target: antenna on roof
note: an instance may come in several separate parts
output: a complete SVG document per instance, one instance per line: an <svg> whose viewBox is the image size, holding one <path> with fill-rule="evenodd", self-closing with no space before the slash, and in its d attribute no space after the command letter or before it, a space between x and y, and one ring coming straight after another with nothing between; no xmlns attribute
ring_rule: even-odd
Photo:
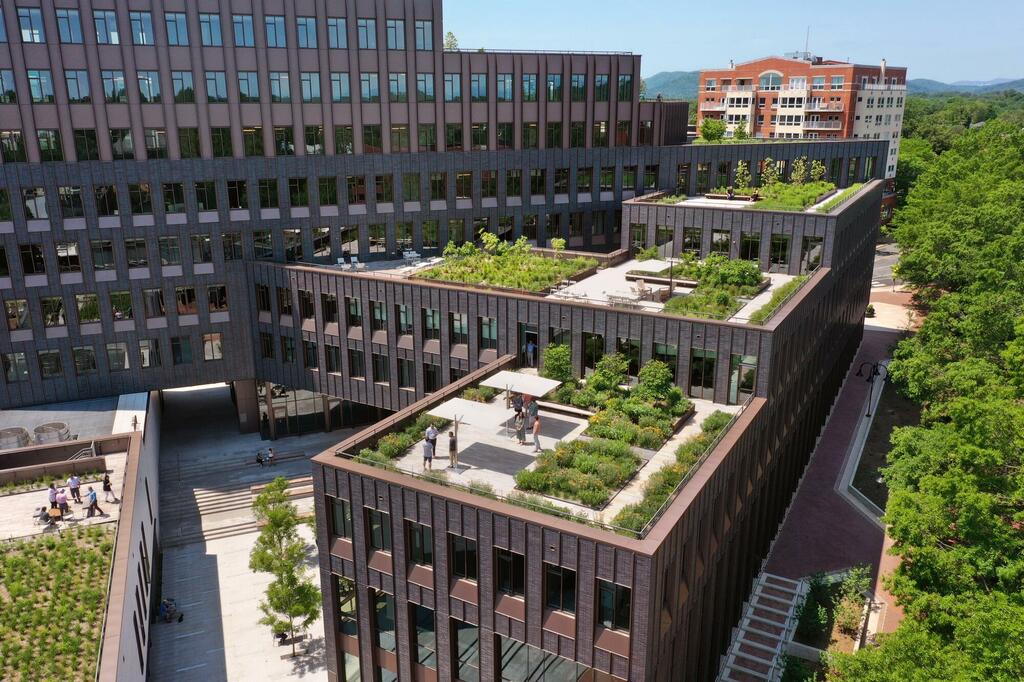
<svg viewBox="0 0 1024 682"><path fill-rule="evenodd" d="M805 54L809 54L809 43L810 25L808 25L807 28L806 32L805 45L805 51L804 49Z"/></svg>

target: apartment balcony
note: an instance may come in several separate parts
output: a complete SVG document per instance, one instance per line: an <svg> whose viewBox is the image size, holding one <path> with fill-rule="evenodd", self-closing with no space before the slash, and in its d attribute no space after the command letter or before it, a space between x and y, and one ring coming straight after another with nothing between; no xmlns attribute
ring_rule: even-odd
<svg viewBox="0 0 1024 682"><path fill-rule="evenodd" d="M722 102L702 102L700 105L700 111L724 111L728 108L726 104L723 100Z"/></svg>
<svg viewBox="0 0 1024 682"><path fill-rule="evenodd" d="M895 91L899 92L906 91L906 84L889 84L874 83L870 84L864 84L857 87L861 90L880 91Z"/></svg>
<svg viewBox="0 0 1024 682"><path fill-rule="evenodd" d="M842 128L842 121L825 121L805 120L802 125L805 129L824 130L834 130Z"/></svg>
<svg viewBox="0 0 1024 682"><path fill-rule="evenodd" d="M841 102L808 102L805 106L805 110L809 112L839 112L844 110L844 104Z"/></svg>
<svg viewBox="0 0 1024 682"><path fill-rule="evenodd" d="M752 92L755 90L755 86L751 84L752 85L732 85L722 86L721 90L724 92Z"/></svg>

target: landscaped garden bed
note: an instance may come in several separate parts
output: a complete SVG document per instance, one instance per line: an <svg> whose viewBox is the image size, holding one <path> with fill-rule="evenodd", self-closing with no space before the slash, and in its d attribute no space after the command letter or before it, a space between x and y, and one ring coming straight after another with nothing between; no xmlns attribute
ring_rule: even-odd
<svg viewBox="0 0 1024 682"><path fill-rule="evenodd" d="M663 277L668 275L670 268L674 276L695 281L697 285L691 293L671 298L665 303L664 312L684 316L710 317L716 319L727 319L740 310L744 304L742 300L756 295L770 284L755 262L729 258L722 254L712 254L702 261L696 261L691 254L686 254L680 263L656 274Z"/></svg>
<svg viewBox="0 0 1024 682"><path fill-rule="evenodd" d="M92 525L65 531L59 535L46 535L30 540L0 544L0 679L86 681L95 679L98 647L104 612L114 534L109 525Z"/></svg>
<svg viewBox="0 0 1024 682"><path fill-rule="evenodd" d="M800 275L778 287L772 294L768 302L763 306L751 314L749 322L753 324L764 324L776 311L785 302L797 291L808 278L806 275Z"/></svg>
<svg viewBox="0 0 1024 682"><path fill-rule="evenodd" d="M392 467L392 461L400 457L422 439L427 428L432 425L440 431L447 427L451 422L446 419L422 413L409 425L402 430L389 433L381 437L372 448L364 448L358 452L357 457L360 461L375 466Z"/></svg>
<svg viewBox="0 0 1024 682"><path fill-rule="evenodd" d="M66 487L66 476L59 478L53 475L38 477L28 481L24 481L0 484L0 496L34 491L47 489L51 482L57 482L58 487ZM105 471L97 469L92 471L83 472L78 474L83 484L102 480Z"/></svg>
<svg viewBox="0 0 1024 682"><path fill-rule="evenodd" d="M716 410L701 423L701 432L688 439L676 449L676 462L668 465L650 475L645 485L642 500L638 503L626 506L614 518L612 525L625 531L640 533L675 492L679 485L732 421L732 415Z"/></svg>
<svg viewBox="0 0 1024 682"><path fill-rule="evenodd" d="M483 244L480 248L470 242L459 245L450 242L444 252L444 261L438 265L416 273L416 277L433 280L462 283L468 285L542 293L565 279L582 278L592 273L598 266L598 261L593 258L580 256L574 257L550 256L532 252L528 241L523 237L513 243L502 241L495 234L482 231L480 237Z"/></svg>
<svg viewBox="0 0 1024 682"><path fill-rule="evenodd" d="M793 641L821 650L829 649L852 653L856 648L861 636L865 598L864 594L870 586L870 574L867 566L860 566L851 569L839 580L830 581L822 574L813 575L809 580L809 590L804 600L797 608L797 625Z"/></svg>
<svg viewBox="0 0 1024 682"><path fill-rule="evenodd" d="M862 188L864 183L855 183L837 193L825 203L818 207L817 211L821 213L828 213L834 208L848 200L852 195L856 193Z"/></svg>
<svg viewBox="0 0 1024 682"><path fill-rule="evenodd" d="M880 509L885 510L888 497L888 489L881 475L881 469L886 466L888 453L892 448L892 438L895 428L919 425L921 416L921 405L907 397L903 396L891 382L885 382L880 399L874 410L874 416L853 481L854 487L863 494Z"/></svg>
<svg viewBox="0 0 1024 682"><path fill-rule="evenodd" d="M559 442L555 449L545 451L538 456L533 468L522 470L515 475L516 487L521 490L538 493L577 502L589 507L598 509L606 505L613 495L632 478L640 467L640 458L625 442L600 439Z"/></svg>

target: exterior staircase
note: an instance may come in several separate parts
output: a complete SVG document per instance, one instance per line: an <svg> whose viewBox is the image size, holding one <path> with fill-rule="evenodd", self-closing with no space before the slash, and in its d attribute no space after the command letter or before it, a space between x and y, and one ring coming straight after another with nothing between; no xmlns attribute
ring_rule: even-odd
<svg viewBox="0 0 1024 682"><path fill-rule="evenodd" d="M796 626L796 610L807 590L805 583L762 572L755 581L750 598L745 604L738 626L734 628L730 646L722 658L722 663L717 680L721 682L779 682L783 671L781 658Z"/></svg>

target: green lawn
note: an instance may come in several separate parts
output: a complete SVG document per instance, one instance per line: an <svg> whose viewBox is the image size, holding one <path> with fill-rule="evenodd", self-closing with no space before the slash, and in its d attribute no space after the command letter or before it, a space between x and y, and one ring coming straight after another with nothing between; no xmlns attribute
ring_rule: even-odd
<svg viewBox="0 0 1024 682"><path fill-rule="evenodd" d="M500 244L487 248L478 248L470 242L457 247L446 248L445 259L441 264L417 273L418 277L435 280L516 289L532 292L542 292L564 279L568 279L598 264L596 259L588 257L547 257L530 251L529 245L522 239L514 244Z"/></svg>
<svg viewBox="0 0 1024 682"><path fill-rule="evenodd" d="M0 679L34 681L38 680L89 681L95 679L97 650L101 631L113 544L113 531L110 525L94 525L42 536L31 540L0 544Z"/></svg>

